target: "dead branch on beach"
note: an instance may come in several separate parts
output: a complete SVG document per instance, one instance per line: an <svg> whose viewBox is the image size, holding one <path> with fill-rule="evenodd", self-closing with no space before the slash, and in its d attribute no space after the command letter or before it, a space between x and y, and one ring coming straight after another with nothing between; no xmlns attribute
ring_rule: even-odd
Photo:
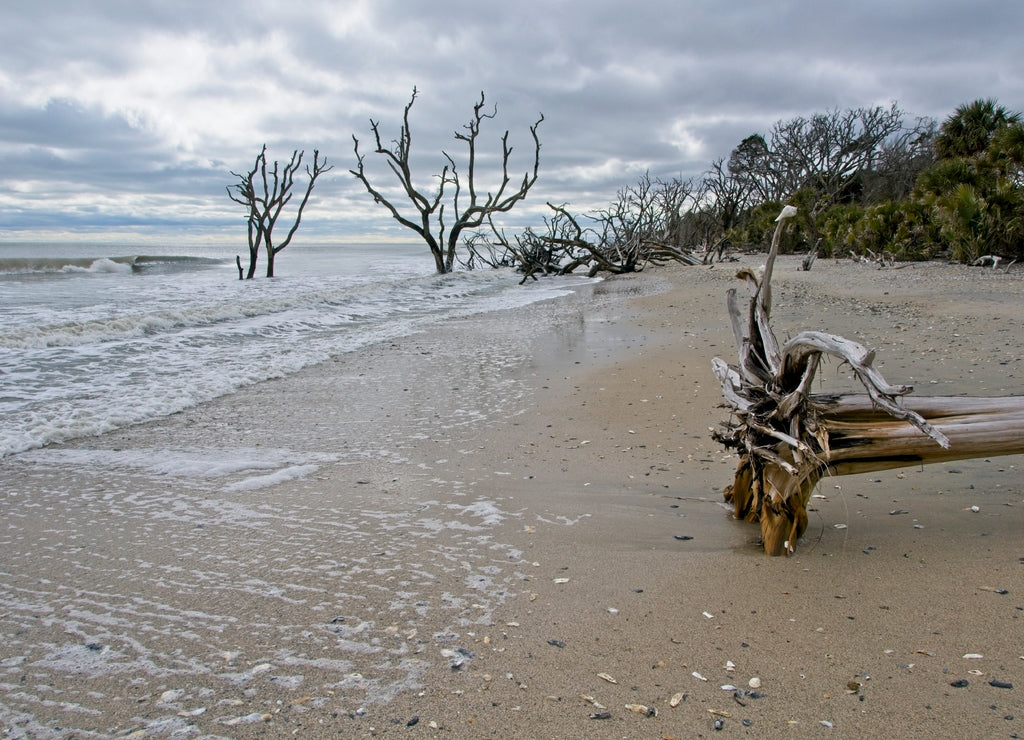
<svg viewBox="0 0 1024 740"><path fill-rule="evenodd" d="M789 205L781 211L762 278L745 268L737 274L745 283L750 295L745 312L740 307L735 288L727 293L728 311L739 354L736 366L716 358L711 362L733 416L713 437L741 456L733 481L724 491L725 500L733 505L735 517L760 523L764 550L770 555L791 554L807 526L807 502L821 476L851 474L944 461L1024 453L1024 397L975 398L957 397L926 397L904 400L913 387L889 384L873 366L874 351L842 337L815 331L803 331L780 346L770 325L772 272L785 222L797 212ZM848 364L865 388L866 394L811 394L810 389L823 355L836 357Z"/></svg>

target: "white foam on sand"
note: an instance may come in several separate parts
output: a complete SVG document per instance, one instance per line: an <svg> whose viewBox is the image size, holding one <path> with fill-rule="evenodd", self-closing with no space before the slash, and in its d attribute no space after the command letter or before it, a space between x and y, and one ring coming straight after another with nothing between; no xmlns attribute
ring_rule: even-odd
<svg viewBox="0 0 1024 740"><path fill-rule="evenodd" d="M318 463L334 462L337 456L319 453L298 453L287 449L243 448L202 449L196 448L134 448L121 450L88 448L78 449L45 448L24 453L17 460L44 465L72 467L86 473L104 472L141 473L146 475L205 480L210 480L260 471L273 471L252 479L269 478L266 482L245 484L245 479L229 486L243 489L258 488L311 474L318 468Z"/></svg>
<svg viewBox="0 0 1024 740"><path fill-rule="evenodd" d="M0 723L27 738L50 712L43 703L87 682L93 692L74 696L75 710L63 709L63 729L85 736L110 734L104 711L112 697L152 695L134 707L140 729L155 737L224 734L219 728L258 721L279 696L313 696L306 708L329 700L368 713L398 696L422 688L430 669L452 670L444 657L424 650L428 624L448 625L448 631L490 624L495 609L515 595L520 551L493 538L496 527L522 513L506 511L499 499L484 497L454 503L436 495L420 501L391 501L357 485L351 498L333 500L309 478L317 471L346 472L344 464L330 467L335 456L285 450L153 448L117 450L43 449L13 459L34 485L21 495L7 497L7 522L0 534L5 573L0 595L6 656L0 667ZM46 523L38 536L25 528L42 513ZM55 570L67 574L59 581L38 577ZM34 674L31 687L18 682L27 669ZM270 653L252 649L254 645L279 646Z"/></svg>

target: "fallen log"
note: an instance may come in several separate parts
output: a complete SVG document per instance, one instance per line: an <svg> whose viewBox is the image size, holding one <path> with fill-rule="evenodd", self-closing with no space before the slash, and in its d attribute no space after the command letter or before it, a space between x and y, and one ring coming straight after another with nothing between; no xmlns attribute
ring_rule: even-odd
<svg viewBox="0 0 1024 740"><path fill-rule="evenodd" d="M851 474L946 461L1024 453L1024 397L921 397L908 401L904 397L914 389L905 385L893 386L873 366L874 352L851 340L821 332L802 332L780 346L770 326L772 271L785 221L797 212L789 205L780 214L762 278L745 268L736 275L747 284L750 295L746 312L740 310L736 289L728 291L727 306L738 350L738 365L730 365L716 357L711 363L733 417L713 437L740 455L733 482L723 494L737 518L760 523L763 547L769 555L791 554L807 526L807 503L822 476ZM864 386L866 394L813 394L809 391L823 355L836 357L847 363Z"/></svg>

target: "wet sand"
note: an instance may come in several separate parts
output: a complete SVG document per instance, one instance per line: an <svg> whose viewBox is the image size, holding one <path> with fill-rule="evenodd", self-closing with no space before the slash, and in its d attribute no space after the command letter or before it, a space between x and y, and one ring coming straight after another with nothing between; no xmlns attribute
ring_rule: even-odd
<svg viewBox="0 0 1024 740"><path fill-rule="evenodd" d="M710 439L709 429L727 418L709 359L736 355L723 305L736 265L667 268L608 280L572 298L444 324L437 331L390 342L146 425L7 458L0 472L0 722L9 737L436 737L510 738L815 737L1016 737L1024 733L1024 457L983 459L825 480L818 487L808 531L792 558L766 558L757 547L757 526L732 520L720 499L736 461ZM790 257L776 270L774 323L780 338L804 329L830 330L878 350L877 365L891 383L913 383L920 395L1024 394L1023 274L931 264L888 270L821 259L805 274ZM844 368L833 362L819 374L823 389L854 388Z"/></svg>

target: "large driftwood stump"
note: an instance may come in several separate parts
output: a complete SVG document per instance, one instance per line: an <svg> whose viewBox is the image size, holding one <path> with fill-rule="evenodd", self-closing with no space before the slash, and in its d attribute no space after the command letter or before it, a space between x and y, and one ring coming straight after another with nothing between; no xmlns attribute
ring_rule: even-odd
<svg viewBox="0 0 1024 740"><path fill-rule="evenodd" d="M1024 397L975 398L953 397L924 397L905 402L910 386L891 386L873 366L874 353L855 342L823 332L804 331L780 346L770 326L772 272L785 222L797 212L787 205L776 219L778 223L762 278L745 268L736 276L745 282L750 295L745 313L740 308L735 288L727 292L727 304L739 354L736 366L715 358L712 363L733 417L714 438L740 454L733 483L725 489L725 500L733 505L735 517L760 523L764 550L771 555L791 554L808 524L806 509L811 493L822 476L850 474L951 460L1024 453ZM866 394L813 394L809 392L823 354L847 362L866 389Z"/></svg>

